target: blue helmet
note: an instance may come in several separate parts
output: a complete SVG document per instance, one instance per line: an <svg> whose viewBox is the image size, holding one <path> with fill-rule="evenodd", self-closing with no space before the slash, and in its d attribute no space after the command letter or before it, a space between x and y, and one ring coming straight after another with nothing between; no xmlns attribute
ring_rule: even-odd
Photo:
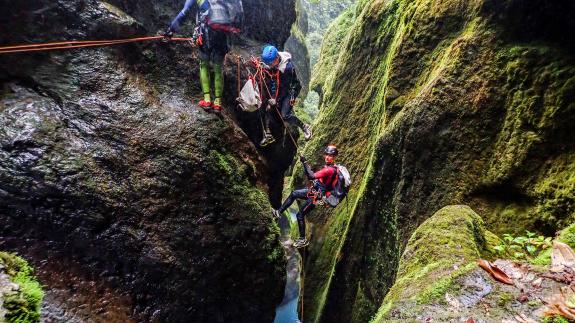
<svg viewBox="0 0 575 323"><path fill-rule="evenodd" d="M274 61L278 56L278 49L271 45L269 45L264 47L261 57L263 62L268 65L274 62Z"/></svg>

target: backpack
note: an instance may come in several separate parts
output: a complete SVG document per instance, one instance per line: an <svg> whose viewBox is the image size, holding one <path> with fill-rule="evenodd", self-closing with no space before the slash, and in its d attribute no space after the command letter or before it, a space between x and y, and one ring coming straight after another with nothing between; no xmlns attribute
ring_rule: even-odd
<svg viewBox="0 0 575 323"><path fill-rule="evenodd" d="M350 174L346 167L342 165L336 165L337 173L337 181L329 197L326 198L325 201L328 205L335 208L339 203L345 199L349 191L352 182Z"/></svg>
<svg viewBox="0 0 575 323"><path fill-rule="evenodd" d="M258 110L262 104L262 100L260 94L259 89L254 78L250 77L244 86L240 93L240 97L236 99L238 103L240 108L244 111L249 112L253 112Z"/></svg>
<svg viewBox="0 0 575 323"><path fill-rule="evenodd" d="M241 28L242 26L244 13L242 0L207 0L210 6L207 21L208 26L215 30L232 33L237 33L241 32Z"/></svg>

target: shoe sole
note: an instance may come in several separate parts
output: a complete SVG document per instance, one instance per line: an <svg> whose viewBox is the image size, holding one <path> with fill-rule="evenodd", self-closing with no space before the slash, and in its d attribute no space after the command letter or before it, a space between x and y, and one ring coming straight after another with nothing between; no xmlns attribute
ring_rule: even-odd
<svg viewBox="0 0 575 323"><path fill-rule="evenodd" d="M275 141L271 141L264 144L260 144L260 147L264 147L268 146L276 141L274 140Z"/></svg>

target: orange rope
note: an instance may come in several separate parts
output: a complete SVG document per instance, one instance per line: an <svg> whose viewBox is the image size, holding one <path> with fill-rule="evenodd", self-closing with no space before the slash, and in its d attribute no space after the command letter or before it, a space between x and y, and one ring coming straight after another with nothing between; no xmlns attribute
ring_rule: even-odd
<svg viewBox="0 0 575 323"><path fill-rule="evenodd" d="M22 45L12 46L0 47L0 54L15 53L33 52L54 50L83 48L90 47L96 47L116 45L139 42L154 40L164 39L164 36L152 36L150 37L143 37L126 39L112 40L84 41L78 41L58 42L39 44ZM192 38L171 38L170 41L192 41Z"/></svg>

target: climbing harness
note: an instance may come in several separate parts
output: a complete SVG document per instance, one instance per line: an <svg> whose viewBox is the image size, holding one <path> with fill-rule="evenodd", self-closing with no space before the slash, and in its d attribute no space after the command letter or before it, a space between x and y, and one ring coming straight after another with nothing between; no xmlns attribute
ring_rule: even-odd
<svg viewBox="0 0 575 323"><path fill-rule="evenodd" d="M307 198L312 199L314 205L318 205L323 206L324 204L324 194L320 189L316 189L314 184L313 186L312 186L308 189Z"/></svg>
<svg viewBox="0 0 575 323"><path fill-rule="evenodd" d="M189 42L193 41L193 38L169 38L167 39L163 36L152 36L148 37L141 37L125 39L107 40L85 41L69 41L21 45L0 47L0 54L36 52L69 49L85 48L92 47L100 47L149 41L160 40L164 40L182 42Z"/></svg>

